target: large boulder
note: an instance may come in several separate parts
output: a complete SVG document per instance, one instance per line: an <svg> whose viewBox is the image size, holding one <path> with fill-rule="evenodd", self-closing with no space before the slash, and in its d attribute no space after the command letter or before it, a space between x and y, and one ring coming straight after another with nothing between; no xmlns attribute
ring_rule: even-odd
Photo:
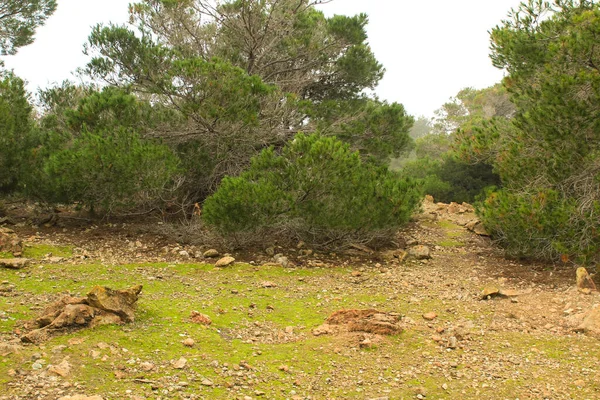
<svg viewBox="0 0 600 400"><path fill-rule="evenodd" d="M98 286L93 288L86 297L76 297L66 296L45 308L41 315L34 321L25 325L25 329L32 329L20 338L23 342L38 343L47 340L54 332L70 329L76 329L84 327L92 327L107 324L122 324L134 321L134 314L135 306L142 289L141 284L124 290L115 290L105 287Z"/></svg>
<svg viewBox="0 0 600 400"><path fill-rule="evenodd" d="M0 252L5 252L13 254L13 256L18 257L22 255L24 247L22 242L15 233L11 229L0 227Z"/></svg>
<svg viewBox="0 0 600 400"><path fill-rule="evenodd" d="M419 260L431 259L431 251L429 247L422 245L418 245L409 249L408 254L413 257Z"/></svg>
<svg viewBox="0 0 600 400"><path fill-rule="evenodd" d="M234 258L230 256L227 256L220 259L215 263L215 267L220 268L225 267L231 265L235 262L235 258Z"/></svg>
<svg viewBox="0 0 600 400"><path fill-rule="evenodd" d="M17 269L21 269L27 267L29 264L30 260L25 258L11 258L7 259L0 259L0 268Z"/></svg>
<svg viewBox="0 0 600 400"><path fill-rule="evenodd" d="M138 285L125 290L114 290L106 287L96 286L87 294L87 303L91 306L117 315L122 318L123 322L134 322L134 315L135 305L142 290L142 285Z"/></svg>
<svg viewBox="0 0 600 400"><path fill-rule="evenodd" d="M600 307L596 307L589 311L583 316L583 320L575 329L575 331L585 333L594 336L600 336Z"/></svg>
<svg viewBox="0 0 600 400"><path fill-rule="evenodd" d="M576 283L579 291L586 293L590 293L597 290L596 286L591 276L588 272L585 267L579 267L576 271Z"/></svg>

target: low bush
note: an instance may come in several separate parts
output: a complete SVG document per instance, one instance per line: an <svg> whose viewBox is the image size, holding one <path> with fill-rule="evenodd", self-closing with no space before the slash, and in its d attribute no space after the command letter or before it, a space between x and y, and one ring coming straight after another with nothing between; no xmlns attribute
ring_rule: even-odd
<svg viewBox="0 0 600 400"><path fill-rule="evenodd" d="M46 160L42 160L43 168L38 184L45 200L55 203L64 203L68 204L77 202L94 210L101 210L107 213L134 208L138 209L159 204L172 185L174 179L179 171L179 160L168 147L142 139L135 133L123 128L113 130L94 132L85 131L61 150L51 153ZM35 186L29 190L36 191Z"/></svg>
<svg viewBox="0 0 600 400"><path fill-rule="evenodd" d="M597 261L600 254L600 234L595 216L600 210L600 203L596 202L593 212L583 214L578 207L576 200L562 197L559 192L547 189L531 190L527 192L514 192L507 189L496 191L489 191L485 201L477 205L477 211L489 233L510 253L517 256L524 256L548 260L569 259L582 263Z"/></svg>
<svg viewBox="0 0 600 400"><path fill-rule="evenodd" d="M483 163L475 164L468 164L457 160L447 154L443 159L439 160L427 157L414 160L406 163L400 172L400 176L417 178L422 187L422 191L426 194L432 195L436 201L447 203L454 202L460 203L464 202L471 203L488 187L500 185L500 179L492 170L491 166Z"/></svg>
<svg viewBox="0 0 600 400"><path fill-rule="evenodd" d="M316 135L307 136L300 134L277 154L273 148L265 150L252 160L250 168L239 176L225 178L216 192L204 202L203 220L224 234L234 234L265 231L285 232L314 244L323 246L338 245L357 240L364 242L388 236L409 220L410 216L420 202L421 195L414 181L409 179L399 179L387 170L362 161L358 153L351 151L348 145L335 138Z"/></svg>

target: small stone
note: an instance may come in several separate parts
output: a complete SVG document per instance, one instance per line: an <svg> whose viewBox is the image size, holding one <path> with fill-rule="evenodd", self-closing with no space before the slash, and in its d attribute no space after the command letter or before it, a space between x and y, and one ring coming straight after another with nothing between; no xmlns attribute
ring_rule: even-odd
<svg viewBox="0 0 600 400"><path fill-rule="evenodd" d="M62 377L67 377L70 373L71 370L71 366L66 359L61 362L61 363L57 365L53 365L49 366L48 370L49 372Z"/></svg>
<svg viewBox="0 0 600 400"><path fill-rule="evenodd" d="M220 254L218 250L214 249L209 249L203 253L203 257L206 258L216 258L220 256Z"/></svg>
<svg viewBox="0 0 600 400"><path fill-rule="evenodd" d="M155 368L154 364L153 364L149 362L144 362L140 364L140 368L144 371L148 372L154 369Z"/></svg>
<svg viewBox="0 0 600 400"><path fill-rule="evenodd" d="M423 314L422 318L423 317L426 320L431 321L437 318L439 316L434 312L428 312L430 313Z"/></svg>
<svg viewBox="0 0 600 400"><path fill-rule="evenodd" d="M68 347L65 345L57 345L59 346L54 346L51 351L53 352L51 353L57 354L62 353Z"/></svg>
<svg viewBox="0 0 600 400"><path fill-rule="evenodd" d="M203 386L209 386L209 387L214 385L214 383L210 380L205 378L205 379L202 380L201 383Z"/></svg>
<svg viewBox="0 0 600 400"><path fill-rule="evenodd" d="M481 297L484 301L491 298L500 295L500 289L496 286L492 285L488 285L482 290Z"/></svg>
<svg viewBox="0 0 600 400"><path fill-rule="evenodd" d="M187 258L191 257L190 256L189 252L188 252L185 250L181 250L179 253L180 256Z"/></svg>
<svg viewBox="0 0 600 400"><path fill-rule="evenodd" d="M424 397L427 395L427 391L426 388L422 387L417 387L413 388L414 393L418 396L420 396L419 395Z"/></svg>
<svg viewBox="0 0 600 400"><path fill-rule="evenodd" d="M192 322L197 323L208 326L212 324L212 320L207 315L200 313L197 311L192 311L191 314L190 318Z"/></svg>
<svg viewBox="0 0 600 400"><path fill-rule="evenodd" d="M100 358L101 354L99 351L95 350L91 350L90 352L90 356L94 359Z"/></svg>
<svg viewBox="0 0 600 400"><path fill-rule="evenodd" d="M195 341L191 338L186 338L186 339L182 341L182 344L187 347L193 347L195 345Z"/></svg>
<svg viewBox="0 0 600 400"><path fill-rule="evenodd" d="M235 262L235 258L228 256L220 259L215 263L215 267L222 268L220 267L225 267L231 265Z"/></svg>
<svg viewBox="0 0 600 400"><path fill-rule="evenodd" d="M451 349L456 349L458 345L457 340L458 339L454 336L453 336L449 338L448 341L447 347Z"/></svg>
<svg viewBox="0 0 600 400"><path fill-rule="evenodd" d="M35 370L40 370L44 367L43 366L40 362L35 362L34 364L33 362L32 369Z"/></svg>
<svg viewBox="0 0 600 400"><path fill-rule="evenodd" d="M288 267L290 264L290 263L289 259L281 254L278 254L273 257L274 262L284 267Z"/></svg>
<svg viewBox="0 0 600 400"><path fill-rule="evenodd" d="M277 286L277 284L273 282L269 281L265 281L261 283L261 286L264 288L276 288Z"/></svg>
<svg viewBox="0 0 600 400"><path fill-rule="evenodd" d="M418 260L422 260L431 259L431 251L428 246L421 245L417 245L417 246L410 248L408 253L412 256Z"/></svg>
<svg viewBox="0 0 600 400"><path fill-rule="evenodd" d="M174 362L173 363L173 368L178 369L183 369L186 367L187 363L187 359L186 359L183 357L180 358L180 359Z"/></svg>
<svg viewBox="0 0 600 400"><path fill-rule="evenodd" d="M499 292L500 296L511 298L518 297L521 293L515 290L509 289L501 289Z"/></svg>
<svg viewBox="0 0 600 400"><path fill-rule="evenodd" d="M585 381L581 379L579 379L574 382L575 385L579 387L584 387L585 385Z"/></svg>

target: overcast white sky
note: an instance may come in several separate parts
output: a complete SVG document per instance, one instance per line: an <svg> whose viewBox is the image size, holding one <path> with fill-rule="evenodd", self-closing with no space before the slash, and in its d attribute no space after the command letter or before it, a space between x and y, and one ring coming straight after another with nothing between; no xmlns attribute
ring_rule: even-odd
<svg viewBox="0 0 600 400"><path fill-rule="evenodd" d="M520 0L337 0L321 6L327 15L338 14L352 15L361 12L367 13L371 19L368 27L369 41L378 59L385 66L387 73L376 92L381 99L403 103L410 114L431 116L448 98L454 95L462 88L470 86L481 88L492 85L502 79L503 73L492 67L489 58L489 38L488 31L505 18L510 9L518 6ZM8 68L12 68L18 75L27 80L31 91L65 79L74 79L73 70L86 64L87 59L81 52L93 25L102 22L124 23L128 19L127 6L131 0L58 0L58 9L45 26L39 29L34 44L20 50L16 56L3 57Z"/></svg>

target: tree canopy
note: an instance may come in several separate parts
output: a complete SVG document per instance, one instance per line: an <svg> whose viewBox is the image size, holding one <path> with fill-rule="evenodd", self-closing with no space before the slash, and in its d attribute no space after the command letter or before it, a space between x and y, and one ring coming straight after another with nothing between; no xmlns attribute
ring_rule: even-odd
<svg viewBox="0 0 600 400"><path fill-rule="evenodd" d="M0 51L2 55L15 54L21 46L22 47L32 43L34 39L35 31L39 26L44 24L48 17L53 14L57 6L56 0L0 0Z"/></svg>
<svg viewBox="0 0 600 400"><path fill-rule="evenodd" d="M517 110L511 124L483 129L471 139L483 149L494 149L493 162L506 188L490 195L482 210L488 226L505 245L519 253L555 259L573 256L589 262L599 257L600 234L596 215L600 207L600 124L598 117L600 105L600 60L597 51L597 34L600 30L600 6L592 1L557 1L552 2L530 1L511 13L510 18L492 31L492 60L497 67L506 69L510 74L503 82Z"/></svg>
<svg viewBox="0 0 600 400"><path fill-rule="evenodd" d="M224 176L237 174L249 165L251 157L271 146L280 149L298 133L320 131L324 135L342 137L364 156L384 162L410 145L408 133L413 121L401 105L382 102L364 95L364 90L374 88L385 72L368 45L365 27L368 21L366 15L326 17L314 7L317 2L306 0L243 0L215 2L200 0L146 0L130 6L130 21L135 29L117 25L98 26L93 29L86 51L93 58L84 70L89 76L109 84L126 88L142 99L171 108L181 115L177 121L145 132L146 137L159 138L177 149L184 159L193 159L186 181L195 185L198 198L210 194Z"/></svg>

